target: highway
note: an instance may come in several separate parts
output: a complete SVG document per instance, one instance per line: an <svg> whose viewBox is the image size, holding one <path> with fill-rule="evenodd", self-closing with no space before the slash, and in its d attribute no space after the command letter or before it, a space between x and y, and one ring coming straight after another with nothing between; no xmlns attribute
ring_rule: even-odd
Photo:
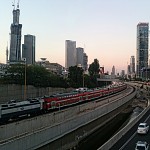
<svg viewBox="0 0 150 150"><path fill-rule="evenodd" d="M150 110L147 111L147 112L139 122L132 127L134 128L131 128L117 143L109 150L130 150L135 149L135 148L137 141L146 141L149 145L150 143L150 133L149 131L147 135L141 135L137 134L137 128L139 124L139 123L143 122L147 122L150 126Z"/></svg>

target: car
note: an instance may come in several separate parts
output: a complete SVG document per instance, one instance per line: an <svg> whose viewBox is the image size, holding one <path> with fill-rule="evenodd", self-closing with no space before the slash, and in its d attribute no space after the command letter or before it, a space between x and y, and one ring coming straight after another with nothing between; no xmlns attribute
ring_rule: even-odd
<svg viewBox="0 0 150 150"><path fill-rule="evenodd" d="M138 141L136 144L135 150L148 150L149 148L149 144L147 142L143 141Z"/></svg>
<svg viewBox="0 0 150 150"><path fill-rule="evenodd" d="M138 127L137 132L139 134L147 134L149 130L149 125L146 123L140 123Z"/></svg>

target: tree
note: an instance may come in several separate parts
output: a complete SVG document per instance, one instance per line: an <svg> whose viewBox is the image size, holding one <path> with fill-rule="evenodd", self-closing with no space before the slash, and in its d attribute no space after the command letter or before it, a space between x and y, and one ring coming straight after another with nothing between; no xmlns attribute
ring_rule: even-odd
<svg viewBox="0 0 150 150"><path fill-rule="evenodd" d="M99 62L97 59L94 59L94 62L91 64L90 65L88 70L90 75L91 85L92 87L96 86L94 87L98 86L97 79L99 76L100 67Z"/></svg>
<svg viewBox="0 0 150 150"><path fill-rule="evenodd" d="M14 65L9 65L6 70L5 74L3 78L4 81L8 83L21 84L25 83L23 82L24 76L23 78L24 74L24 69L25 71L24 66L23 64L12 64Z"/></svg>
<svg viewBox="0 0 150 150"><path fill-rule="evenodd" d="M88 70L91 77L92 76L98 76L99 74L100 68L99 61L96 59L93 60L95 61L91 64L90 65Z"/></svg>
<svg viewBox="0 0 150 150"><path fill-rule="evenodd" d="M84 83L85 87L91 88L95 88L96 87L96 83L94 79L93 81L93 78L90 76L86 74L84 74Z"/></svg>
<svg viewBox="0 0 150 150"><path fill-rule="evenodd" d="M45 68L41 66L35 65L30 65L28 66L24 64L14 64L16 65L11 65L7 68L6 73L6 74L0 82L3 83L15 84L19 84L24 85L25 83L25 68L26 70L26 84L28 85L32 85L38 87L68 87L67 82L66 80L61 77L50 72Z"/></svg>
<svg viewBox="0 0 150 150"><path fill-rule="evenodd" d="M28 85L41 86L43 87L48 86L49 82L48 79L49 81L49 74L48 69L47 71L44 67L36 65L29 65L31 66L27 66L27 72L26 70L27 74L26 76L27 78L27 83Z"/></svg>
<svg viewBox="0 0 150 150"><path fill-rule="evenodd" d="M75 66L71 66L70 68L69 66L69 77L68 75L70 86L75 87L82 87L83 83L83 69L80 67Z"/></svg>

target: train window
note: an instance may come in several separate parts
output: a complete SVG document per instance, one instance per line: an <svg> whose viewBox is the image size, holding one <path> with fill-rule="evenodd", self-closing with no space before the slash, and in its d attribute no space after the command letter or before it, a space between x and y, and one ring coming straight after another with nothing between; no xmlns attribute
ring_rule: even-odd
<svg viewBox="0 0 150 150"><path fill-rule="evenodd" d="M16 100L11 100L7 102L9 103L7 104L16 103Z"/></svg>
<svg viewBox="0 0 150 150"><path fill-rule="evenodd" d="M34 100L30 100L30 104L31 103L40 102L37 100L32 99Z"/></svg>
<svg viewBox="0 0 150 150"><path fill-rule="evenodd" d="M51 104L52 107L55 107L56 106L56 102L54 101L52 101Z"/></svg>
<svg viewBox="0 0 150 150"><path fill-rule="evenodd" d="M1 107L8 107L8 105L6 104L2 104Z"/></svg>
<svg viewBox="0 0 150 150"><path fill-rule="evenodd" d="M13 106L17 105L14 103L11 104L9 104L10 107Z"/></svg>
<svg viewBox="0 0 150 150"><path fill-rule="evenodd" d="M45 95L42 97L47 98L51 97L52 96Z"/></svg>
<svg viewBox="0 0 150 150"><path fill-rule="evenodd" d="M48 96L51 98L55 96L53 95Z"/></svg>

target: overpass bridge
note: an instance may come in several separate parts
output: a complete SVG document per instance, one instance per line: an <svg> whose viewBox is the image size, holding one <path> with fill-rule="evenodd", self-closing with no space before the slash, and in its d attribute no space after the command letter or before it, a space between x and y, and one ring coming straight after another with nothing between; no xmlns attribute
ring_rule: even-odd
<svg viewBox="0 0 150 150"><path fill-rule="evenodd" d="M64 110L62 110L48 114L43 115L13 123L1 126L0 127L0 150L10 150L13 146L13 150L30 150L37 149L49 143L53 143L51 149L57 149L61 147L61 149L68 149L76 145L84 138L89 135L97 129L103 125L115 116L130 103L130 101L136 96L136 91L133 92L133 88L129 87L126 92L119 95L116 95L114 99L109 97L103 100L96 102L92 102L82 105L77 106ZM69 133L73 133L74 135L59 142L55 142Z"/></svg>
<svg viewBox="0 0 150 150"><path fill-rule="evenodd" d="M105 82L114 81L118 82L119 80L120 79L110 78L97 78L97 81L101 81Z"/></svg>

